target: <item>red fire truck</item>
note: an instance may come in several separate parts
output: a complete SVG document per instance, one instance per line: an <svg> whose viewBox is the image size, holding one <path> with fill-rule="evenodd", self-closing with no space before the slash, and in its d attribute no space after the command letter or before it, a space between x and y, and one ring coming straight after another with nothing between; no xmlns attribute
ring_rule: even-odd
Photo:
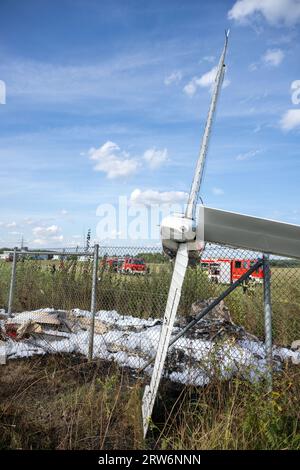
<svg viewBox="0 0 300 470"><path fill-rule="evenodd" d="M200 262L202 268L207 271L209 279L214 282L219 283L230 284L234 282L250 269L251 266L256 263L257 260L243 259L223 259L218 258L214 259L202 259ZM264 268L260 267L250 275L249 279L256 283L262 283L264 275L263 274L263 269Z"/></svg>
<svg viewBox="0 0 300 470"><path fill-rule="evenodd" d="M122 258L114 257L104 259L101 264L105 266L105 268L119 273L126 274L144 274L148 272L148 269L143 259L137 258L126 257Z"/></svg>
<svg viewBox="0 0 300 470"><path fill-rule="evenodd" d="M108 269L110 269L116 272L118 268L118 258L116 257L110 257L112 258L107 258L104 260L103 260L101 264L104 265Z"/></svg>
<svg viewBox="0 0 300 470"><path fill-rule="evenodd" d="M127 257L123 259L122 263L119 264L118 271L122 273L129 274L146 274L148 271L147 267L143 259L137 258L131 258Z"/></svg>

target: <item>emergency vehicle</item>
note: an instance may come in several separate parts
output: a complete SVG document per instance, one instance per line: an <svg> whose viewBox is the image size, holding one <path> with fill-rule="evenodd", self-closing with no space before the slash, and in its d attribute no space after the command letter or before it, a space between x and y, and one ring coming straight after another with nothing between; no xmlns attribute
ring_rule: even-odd
<svg viewBox="0 0 300 470"><path fill-rule="evenodd" d="M148 271L147 267L143 259L137 258L131 258L127 257L119 264L118 271L119 272L126 274L146 274Z"/></svg>
<svg viewBox="0 0 300 470"><path fill-rule="evenodd" d="M105 268L109 269L113 271L117 272L123 261L124 260L117 257L110 257L112 258L107 258L103 260L102 260L101 264L102 266L105 265Z"/></svg>
<svg viewBox="0 0 300 470"><path fill-rule="evenodd" d="M244 274L255 264L257 260L243 259L222 259L219 258L215 259L202 259L200 262L201 267L207 272L210 280L216 283L230 284L236 281ZM250 275L249 279L256 283L262 283L264 275L263 274L263 269L264 268L260 267Z"/></svg>

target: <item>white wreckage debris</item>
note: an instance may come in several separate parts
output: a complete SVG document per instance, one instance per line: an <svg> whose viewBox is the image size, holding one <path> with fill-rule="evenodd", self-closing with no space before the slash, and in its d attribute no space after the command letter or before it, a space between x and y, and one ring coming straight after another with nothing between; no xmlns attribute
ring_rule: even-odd
<svg viewBox="0 0 300 470"><path fill-rule="evenodd" d="M253 381L259 380L267 371L267 362L263 342L247 332L244 328L234 324L225 305L221 303L186 334L170 347L165 369L165 377L175 382L203 386L216 377L227 379L239 373ZM67 311L48 308L34 311L15 314L12 318L0 321L2 335L0 345L0 363L5 363L4 358L10 359L50 353L78 353L87 356L91 318L91 312L78 309ZM121 366L137 370L143 368L156 352L161 329L161 321L157 319L146 319L130 316L121 315L115 311L100 310L95 315L94 357L116 362ZM300 364L300 341L294 341L292 349L273 346L273 361L275 370L280 370L284 363L289 360L295 364ZM181 317L175 325L173 335L177 335L190 319ZM209 301L193 304L192 315L196 315ZM152 371L152 365L146 368L146 373L150 375Z"/></svg>
<svg viewBox="0 0 300 470"><path fill-rule="evenodd" d="M15 340L19 340L37 335L43 335L44 338L53 339L55 340L57 336L61 336L61 332L72 332L72 328L66 319L66 311L57 311L53 312L48 309L40 310L28 312L23 312L15 315L4 322L4 329L7 336Z"/></svg>

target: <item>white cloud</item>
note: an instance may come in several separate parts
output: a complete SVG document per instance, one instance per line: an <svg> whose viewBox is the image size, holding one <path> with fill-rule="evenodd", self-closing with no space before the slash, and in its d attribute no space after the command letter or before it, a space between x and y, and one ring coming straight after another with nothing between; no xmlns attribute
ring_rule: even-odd
<svg viewBox="0 0 300 470"><path fill-rule="evenodd" d="M259 149L255 150L252 150L245 153L240 154L236 156L236 160L239 161L249 160L250 159L260 153L261 153L261 150Z"/></svg>
<svg viewBox="0 0 300 470"><path fill-rule="evenodd" d="M61 230L57 225L53 225L46 227L38 226L33 228L32 231L35 236L44 237L53 237L57 235Z"/></svg>
<svg viewBox="0 0 300 470"><path fill-rule="evenodd" d="M215 66L208 72L204 74L200 77L193 77L191 81L184 87L184 91L187 95L192 96L196 93L198 87L210 87L213 83L216 77L217 71L217 66Z"/></svg>
<svg viewBox="0 0 300 470"><path fill-rule="evenodd" d="M155 169L159 168L162 164L166 162L168 158L168 153L166 148L162 150L158 150L154 148L145 151L143 157L146 162L151 169Z"/></svg>
<svg viewBox="0 0 300 470"><path fill-rule="evenodd" d="M64 236L62 234L60 235L51 237L51 238L53 241L57 241L62 242L64 240Z"/></svg>
<svg viewBox="0 0 300 470"><path fill-rule="evenodd" d="M256 62L254 62L250 64L248 68L249 70L249 71L253 72L257 70L258 66L258 63Z"/></svg>
<svg viewBox="0 0 300 470"><path fill-rule="evenodd" d="M184 86L183 90L187 95L192 96L196 93L197 89L197 86L196 82L197 78L195 76L191 81Z"/></svg>
<svg viewBox="0 0 300 470"><path fill-rule="evenodd" d="M64 209L61 210L61 215L66 216L64 215L68 215L68 211Z"/></svg>
<svg viewBox="0 0 300 470"><path fill-rule="evenodd" d="M63 242L64 238L64 236L60 233L58 233L62 230L57 226L55 225L51 225L53 226L45 227L40 227L40 226L33 228L32 233L37 237L33 241L34 244L46 247L50 243L54 243L54 244Z"/></svg>
<svg viewBox="0 0 300 470"><path fill-rule="evenodd" d="M6 224L6 227L9 228L13 228L17 227L17 224L14 220L13 222L9 223Z"/></svg>
<svg viewBox="0 0 300 470"><path fill-rule="evenodd" d="M215 61L215 56L211 55L209 56L204 56L202 60L207 62L211 62L211 63Z"/></svg>
<svg viewBox="0 0 300 470"><path fill-rule="evenodd" d="M283 23L287 25L293 25L300 21L300 0L237 0L228 14L229 19L236 20L236 21L243 22L249 18L259 14L263 16L270 24L278 24Z"/></svg>
<svg viewBox="0 0 300 470"><path fill-rule="evenodd" d="M33 242L34 244L43 245L45 244L46 240L42 239L34 239Z"/></svg>
<svg viewBox="0 0 300 470"><path fill-rule="evenodd" d="M60 228L56 225L52 225L46 228L46 229L48 233L55 234L59 231L60 231Z"/></svg>
<svg viewBox="0 0 300 470"><path fill-rule="evenodd" d="M109 179L129 176L135 174L138 170L142 168L142 164L143 160L152 170L158 168L168 160L168 153L166 148L161 150L159 149L151 148L145 151L142 157L138 158L132 158L128 152L122 151L116 143L109 141L97 149L93 148L89 149L89 158L96 162L94 169L96 171L103 171Z"/></svg>
<svg viewBox="0 0 300 470"><path fill-rule="evenodd" d="M300 127L300 109L289 109L283 116L280 122L280 123L282 130L287 131Z"/></svg>
<svg viewBox="0 0 300 470"><path fill-rule="evenodd" d="M199 78L196 81L197 85L201 87L210 87L214 82L215 81L218 69L217 65L216 67L215 65L211 70L204 74Z"/></svg>
<svg viewBox="0 0 300 470"><path fill-rule="evenodd" d="M276 67L280 65L283 60L285 56L285 54L281 49L277 48L278 49L268 49L265 53L260 59L259 61L251 63L248 67L249 71L253 72L257 70L263 65L267 66Z"/></svg>
<svg viewBox="0 0 300 470"><path fill-rule="evenodd" d="M213 194L219 196L224 194L224 190L218 187L213 187L212 190Z"/></svg>
<svg viewBox="0 0 300 470"><path fill-rule="evenodd" d="M282 50L280 49L270 49L268 50L267 50L262 59L265 64L273 66L279 66L282 61L284 57L284 54Z"/></svg>
<svg viewBox="0 0 300 470"><path fill-rule="evenodd" d="M100 171L106 174L107 178L112 179L120 177L125 177L129 176L137 172L139 166L139 162L135 159L129 157L129 154L121 150L119 146L113 142L108 141L97 149L92 147L89 151L89 158L96 162L94 168L95 171Z"/></svg>
<svg viewBox="0 0 300 470"><path fill-rule="evenodd" d="M218 67L214 66L211 70L207 72L200 77L193 77L191 81L183 88L184 91L187 95L192 96L196 93L198 87L210 87L210 89L215 81L218 69ZM223 83L223 87L225 87L229 85L229 80L225 79Z"/></svg>
<svg viewBox="0 0 300 470"><path fill-rule="evenodd" d="M28 217L24 219L24 223L28 225L33 225L35 221L33 220L35 219L29 218Z"/></svg>
<svg viewBox="0 0 300 470"><path fill-rule="evenodd" d="M140 189L136 189L131 193L129 201L131 205L137 205L152 206L150 205L185 203L187 200L188 194L181 191L177 191L161 192L153 190L149 190L141 191Z"/></svg>
<svg viewBox="0 0 300 470"><path fill-rule="evenodd" d="M168 86L172 84L173 83L177 84L181 81L182 77L182 75L181 71L173 71L169 76L165 77L164 82L165 85Z"/></svg>

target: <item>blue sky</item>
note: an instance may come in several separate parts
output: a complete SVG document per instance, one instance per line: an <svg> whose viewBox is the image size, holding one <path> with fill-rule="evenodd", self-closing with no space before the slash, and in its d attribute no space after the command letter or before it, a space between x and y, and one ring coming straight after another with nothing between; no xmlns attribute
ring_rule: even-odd
<svg viewBox="0 0 300 470"><path fill-rule="evenodd" d="M26 0L1 0L0 59L0 78L6 85L6 104L0 104L0 245L18 245L22 233L30 246L67 246L82 242L83 232L90 227L95 238L98 219L96 208L102 204L117 204L119 195L127 196L129 201L148 205L152 201L182 202L190 187L210 98L212 68L216 66L223 44L225 27L231 30L227 62L226 85L222 91L210 146L204 182L201 193L204 202L211 206L300 224L300 161L299 148L300 126L300 64L300 0L213 0L207 3L199 0L129 1L115 0Z"/></svg>

